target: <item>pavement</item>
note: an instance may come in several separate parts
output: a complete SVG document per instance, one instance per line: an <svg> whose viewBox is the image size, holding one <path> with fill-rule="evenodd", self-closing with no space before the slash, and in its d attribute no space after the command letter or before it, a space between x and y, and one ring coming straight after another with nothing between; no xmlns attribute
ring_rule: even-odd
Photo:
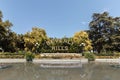
<svg viewBox="0 0 120 80"><path fill-rule="evenodd" d="M21 63L26 62L26 59L0 59L0 63Z"/></svg>
<svg viewBox="0 0 120 80"><path fill-rule="evenodd" d="M115 58L117 59L96 59L95 62L101 62L114 63L120 63L120 58Z"/></svg>
<svg viewBox="0 0 120 80"><path fill-rule="evenodd" d="M87 63L88 61L88 59L35 59L34 58L33 63ZM0 59L0 63L25 63L26 61L26 59ZM116 63L120 63L120 58L116 58L118 59L96 59L95 62L109 62Z"/></svg>
<svg viewBox="0 0 120 80"><path fill-rule="evenodd" d="M79 62L85 63L89 61L86 59L35 59L34 58L33 63L81 63ZM26 62L26 59L0 59L0 63L22 63Z"/></svg>

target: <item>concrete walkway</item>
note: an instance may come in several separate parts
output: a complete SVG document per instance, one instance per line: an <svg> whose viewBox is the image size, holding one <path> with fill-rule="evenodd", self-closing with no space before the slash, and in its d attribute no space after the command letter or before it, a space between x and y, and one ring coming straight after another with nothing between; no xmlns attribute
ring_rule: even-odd
<svg viewBox="0 0 120 80"><path fill-rule="evenodd" d="M33 63L81 63L79 62L85 63L89 61L86 59L35 59L34 58ZM0 63L22 63L26 62L26 59L0 59Z"/></svg>
<svg viewBox="0 0 120 80"><path fill-rule="evenodd" d="M89 61L86 59L35 59L34 58L33 63L86 63ZM26 59L0 59L0 63L22 63L26 62ZM120 63L120 59L96 59L95 62L109 62L116 63Z"/></svg>
<svg viewBox="0 0 120 80"><path fill-rule="evenodd" d="M35 63L59 63L57 64L61 63L60 64L64 63L68 64L66 63L87 63L89 61L86 59L36 59L32 61Z"/></svg>
<svg viewBox="0 0 120 80"><path fill-rule="evenodd" d="M0 59L0 63L22 63L27 61L24 59Z"/></svg>
<svg viewBox="0 0 120 80"><path fill-rule="evenodd" d="M116 59L96 59L95 62L102 62L115 63L120 63L120 59L118 58Z"/></svg>

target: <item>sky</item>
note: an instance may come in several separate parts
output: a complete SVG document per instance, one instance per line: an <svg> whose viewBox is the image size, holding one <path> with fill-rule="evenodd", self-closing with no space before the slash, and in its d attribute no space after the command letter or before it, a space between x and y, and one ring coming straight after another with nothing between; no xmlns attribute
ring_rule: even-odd
<svg viewBox="0 0 120 80"><path fill-rule="evenodd" d="M89 23L92 19L92 14L95 13L101 13L105 11L109 12L110 15L114 17L119 16L120 16L120 4L119 6L120 0L0 0L0 10L2 11L3 15L3 20L9 20L13 25L11 29L15 32L19 34L24 34L29 31L31 31L32 27L37 27L45 29L46 33L47 33L48 37L54 37L61 38L66 36L67 37L71 37L77 32L84 30L88 30L89 28Z"/></svg>

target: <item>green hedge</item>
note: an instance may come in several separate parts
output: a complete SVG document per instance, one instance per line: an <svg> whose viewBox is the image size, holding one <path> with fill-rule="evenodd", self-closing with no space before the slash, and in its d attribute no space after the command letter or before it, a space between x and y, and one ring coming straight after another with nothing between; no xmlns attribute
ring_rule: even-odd
<svg viewBox="0 0 120 80"><path fill-rule="evenodd" d="M85 58L88 58L88 61L94 61L95 59L95 55L92 53L84 53Z"/></svg>
<svg viewBox="0 0 120 80"><path fill-rule="evenodd" d="M1 52L0 54L0 58L24 58L24 53L15 53L5 52Z"/></svg>
<svg viewBox="0 0 120 80"><path fill-rule="evenodd" d="M35 54L34 54L30 52L26 52L25 55L26 61L33 61L34 57L35 59Z"/></svg>

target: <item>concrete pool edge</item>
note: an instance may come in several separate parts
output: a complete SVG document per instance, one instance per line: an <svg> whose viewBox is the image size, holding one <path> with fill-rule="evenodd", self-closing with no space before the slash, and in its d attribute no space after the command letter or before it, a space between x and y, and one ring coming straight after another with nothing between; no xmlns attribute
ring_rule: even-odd
<svg viewBox="0 0 120 80"><path fill-rule="evenodd" d="M75 63L73 62L87 63L88 61L88 59L35 59L34 58L33 63L59 63L57 62L62 63ZM26 59L0 59L0 63L25 63L26 61ZM116 58L118 59L95 59L95 62L107 62L120 63L120 59Z"/></svg>
<svg viewBox="0 0 120 80"><path fill-rule="evenodd" d="M115 58L117 59L96 59L95 62L100 62L113 63L120 63L120 58Z"/></svg>
<svg viewBox="0 0 120 80"><path fill-rule="evenodd" d="M59 63L57 62L62 63L69 63L80 62L85 63L89 61L86 59L35 59L34 58L33 63ZM0 63L25 63L26 61L26 59L0 59Z"/></svg>

